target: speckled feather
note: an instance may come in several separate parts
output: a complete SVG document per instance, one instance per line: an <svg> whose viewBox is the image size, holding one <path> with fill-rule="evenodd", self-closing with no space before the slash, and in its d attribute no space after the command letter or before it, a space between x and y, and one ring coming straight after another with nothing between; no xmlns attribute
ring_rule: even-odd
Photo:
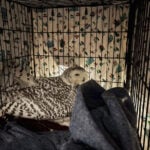
<svg viewBox="0 0 150 150"><path fill-rule="evenodd" d="M27 87L19 90L8 91L4 93L3 94L3 101L7 103L2 107L3 114L10 114L19 117L29 118L36 119L49 119L49 120L62 118L65 117L70 116L71 111L73 106L76 92L76 86L86 81L87 79L87 73L83 68L79 67L71 67L64 71L64 72L61 76L55 77L45 78L41 78L35 81L36 82L36 86Z"/></svg>

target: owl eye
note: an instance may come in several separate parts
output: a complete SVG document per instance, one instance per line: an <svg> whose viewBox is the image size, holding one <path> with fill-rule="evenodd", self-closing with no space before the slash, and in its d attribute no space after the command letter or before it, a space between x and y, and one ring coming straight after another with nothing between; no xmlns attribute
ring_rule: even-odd
<svg viewBox="0 0 150 150"><path fill-rule="evenodd" d="M80 76L80 74L75 74L75 76Z"/></svg>

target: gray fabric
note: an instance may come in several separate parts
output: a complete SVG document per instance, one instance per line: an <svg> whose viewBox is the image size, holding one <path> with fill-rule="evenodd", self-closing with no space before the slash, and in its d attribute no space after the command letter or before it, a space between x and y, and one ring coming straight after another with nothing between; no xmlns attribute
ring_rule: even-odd
<svg viewBox="0 0 150 150"><path fill-rule="evenodd" d="M122 88L113 88L107 91L98 85L94 80L90 80L79 87L77 92L76 99L72 114L70 127L70 131L59 131L43 133L34 133L23 128L18 126L16 127L13 125L9 125L9 128L0 131L0 149L7 150L17 150L18 146L23 148L20 150L31 150L29 149L38 150L48 150L46 149L55 150L140 150L139 142L137 137L136 130L136 114L131 99L128 94L126 90Z"/></svg>
<svg viewBox="0 0 150 150"><path fill-rule="evenodd" d="M119 87L114 87L116 88L112 88L108 90L109 92L113 93L116 97L119 103L122 107L128 119L132 126L132 127L136 128L136 124L137 118L133 103L132 102L132 101L126 89Z"/></svg>
<svg viewBox="0 0 150 150"><path fill-rule="evenodd" d="M76 142L71 139L69 141L62 145L61 150L96 150L94 149L89 146L85 144L80 142Z"/></svg>
<svg viewBox="0 0 150 150"><path fill-rule="evenodd" d="M8 123L3 130L0 130L0 150L49 150L50 147L51 149L52 150L56 150L56 148L54 144L48 139L48 137L41 135L36 134L25 129L12 123Z"/></svg>
<svg viewBox="0 0 150 150"><path fill-rule="evenodd" d="M124 89L118 88L118 94L116 89L112 89L106 91L101 87L93 80L92 80L80 86L77 93L75 106L74 107L71 121L70 130L72 137L75 141L80 141L98 150L139 150L140 148L137 138L136 130L132 126L130 122L134 122L134 116L136 119L136 116L132 109L129 108L128 113L131 115L126 115L126 110L125 103L121 102L118 98L124 95L119 94L121 90L124 91ZM128 105L132 107L132 103L131 99L128 99ZM91 104L93 100L93 106L89 105L89 101ZM124 92L126 97L127 96L128 98L128 94Z"/></svg>

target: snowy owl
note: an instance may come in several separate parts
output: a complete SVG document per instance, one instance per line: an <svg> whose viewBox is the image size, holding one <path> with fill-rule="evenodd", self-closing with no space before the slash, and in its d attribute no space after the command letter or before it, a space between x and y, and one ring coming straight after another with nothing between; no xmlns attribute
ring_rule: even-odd
<svg viewBox="0 0 150 150"><path fill-rule="evenodd" d="M44 119L51 120L55 120L69 116L70 116L75 97L76 91L76 87L81 84L87 81L88 79L88 72L83 68L79 66L73 66L75 67L70 67L63 72L62 75L56 77L42 78L35 80L36 85L20 89L18 88L10 91L4 92L2 93L2 97L4 104L2 108L1 109L2 114L9 114L17 117L30 118L40 120Z"/></svg>

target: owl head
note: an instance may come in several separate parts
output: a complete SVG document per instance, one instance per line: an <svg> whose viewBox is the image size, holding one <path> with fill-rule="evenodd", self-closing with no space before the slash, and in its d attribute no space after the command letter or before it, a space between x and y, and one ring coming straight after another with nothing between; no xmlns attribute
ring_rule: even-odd
<svg viewBox="0 0 150 150"><path fill-rule="evenodd" d="M72 66L74 67L70 67L65 70L62 75L62 78L65 83L74 87L76 87L81 84L87 81L88 79L88 72L83 68L79 66Z"/></svg>

